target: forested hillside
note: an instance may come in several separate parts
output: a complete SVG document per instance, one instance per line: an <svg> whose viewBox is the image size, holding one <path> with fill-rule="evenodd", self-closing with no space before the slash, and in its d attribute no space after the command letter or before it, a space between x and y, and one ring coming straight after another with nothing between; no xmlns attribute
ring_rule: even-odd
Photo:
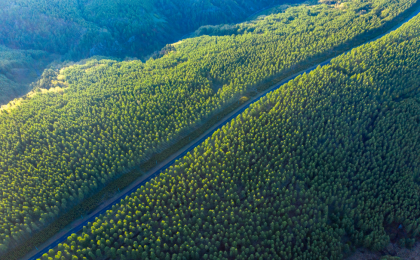
<svg viewBox="0 0 420 260"><path fill-rule="evenodd" d="M273 4L285 3L281 0L241 0L237 1L225 0L188 0L184 1L174 0L105 0L56 0L52 1L32 0L5 0L0 2L0 43L10 48L40 50L46 51L51 53L66 54L68 58L80 59L94 55L127 56L141 57L161 48L166 44L175 41L185 34L194 30L203 25L210 25L237 22L258 10ZM291 0L286 3L294 3Z"/></svg>
<svg viewBox="0 0 420 260"><path fill-rule="evenodd" d="M332 60L331 64L299 77L256 103L186 156L159 176L135 192L84 228L80 234L74 234L43 258L54 257L58 259L201 259L340 259L353 249L361 246L375 250L381 250L391 241L410 247L420 232L419 170L420 134L420 66L420 15L400 29L374 42L355 49L349 53Z"/></svg>
<svg viewBox="0 0 420 260"><path fill-rule="evenodd" d="M120 62L109 60L89 61L84 64L69 67L52 76L50 87L32 95L16 107L3 110L0 116L0 252L4 252L26 240L30 235L47 226L58 216L97 191L119 176L124 171L144 161L161 149L168 146L216 113L222 110L269 79L292 73L334 54L379 32L399 15L414 5L415 0L393 1L373 1L366 2L356 1L344 2L339 5L302 5L253 21L236 25L237 32L213 36L202 36L165 47L155 58L143 63L139 61Z"/></svg>
<svg viewBox="0 0 420 260"><path fill-rule="evenodd" d="M13 50L0 45L0 104L7 104L10 100L28 93L30 84L40 75L45 68L56 56L44 51L24 50Z"/></svg>
<svg viewBox="0 0 420 260"><path fill-rule="evenodd" d="M254 12L275 4L286 3L285 0L242 0L238 1L224 0L118 0L55 0L51 1L37 0L2 0L0 4L0 64L10 63L10 56L13 56L14 63L19 65L11 67L7 71L1 70L2 74L0 81L0 105L4 105L9 101L26 93L31 90L30 83L37 79L33 74L36 67L37 74L41 74L51 60L43 57L40 64L40 56L33 61L31 55L42 55L51 58L76 61L96 55L103 55L121 58L128 56L142 59L168 44L176 41L184 35L193 31L203 25L214 25L241 21ZM288 4L298 2L298 0L286 0ZM7 51L7 57L3 55Z"/></svg>

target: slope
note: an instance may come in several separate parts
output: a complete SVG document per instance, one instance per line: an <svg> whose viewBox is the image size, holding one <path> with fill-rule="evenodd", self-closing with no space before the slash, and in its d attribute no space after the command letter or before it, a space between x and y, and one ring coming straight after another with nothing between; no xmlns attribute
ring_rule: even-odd
<svg viewBox="0 0 420 260"><path fill-rule="evenodd" d="M331 61L331 65L324 66L297 78L282 88L269 94L216 133L210 138L159 176L123 200L62 244L44 256L79 259L83 257L121 259L151 258L168 259L186 258L217 259L340 259L356 247L362 246L376 250L382 249L391 241L399 240L401 244L411 246L420 232L419 175L419 113L420 57L418 53L420 41L420 15L416 17L400 29L372 43L360 47Z"/></svg>
<svg viewBox="0 0 420 260"><path fill-rule="evenodd" d="M16 98L31 91L30 83L34 81L37 77L33 75L33 67L39 72L34 75L40 74L52 59L69 60L77 61L95 55L103 55L123 58L127 56L143 58L160 49L167 44L173 42L186 33L193 31L202 25L236 22L240 21L255 11L273 4L282 3L282 0L267 0L261 1L249 0L233 1L205 0L199 1L193 0L185 1L171 0L159 1L155 0L141 1L137 0L133 1L122 0L112 1L84 0L80 1L72 0L49 1L31 0L8 0L0 2L0 46L2 54L9 48L7 57L0 56L0 63L8 63L9 56L14 55L14 60L19 59L20 66L4 71L1 81L0 106ZM34 60L28 57L28 53L38 54L43 53L44 58L39 57Z"/></svg>
<svg viewBox="0 0 420 260"><path fill-rule="evenodd" d="M0 45L0 104L6 104L13 99L28 93L30 87L29 85L37 79L39 75L47 66L50 63L57 58L57 55L52 55L44 51L22 50L13 50Z"/></svg>
<svg viewBox="0 0 420 260"><path fill-rule="evenodd" d="M120 56L130 56L141 57L161 48L166 44L174 41L184 34L192 31L202 25L227 23L240 21L250 14L271 4L283 3L277 0L265 0L261 1L249 0L232 1L204 0L200 1L192 0L185 1L167 0L130 1L126 0L110 1L86 0L45 1L35 0L7 0L0 3L0 24L5 25L0 28L0 44L13 48L22 49L42 50L52 53L66 54L70 58L80 59L95 55Z"/></svg>
<svg viewBox="0 0 420 260"><path fill-rule="evenodd" d="M66 81L69 87L61 91L49 91L45 94L37 94L17 108L5 112L0 116L2 135L1 143L2 191L2 231L3 251L26 240L26 235L45 227L62 213L92 194L117 177L124 171L145 160L157 150L172 142L219 110L236 101L241 95L271 76L284 75L310 63L323 55L340 51L345 45L380 29L400 13L411 6L412 2L395 2L390 15L377 15L377 8L365 9L369 11L361 15L358 3L348 3L347 9L341 10L331 6L306 6L296 7L253 24L244 24L240 26L253 28L252 33L244 30L242 34L219 37L201 37L184 41L174 47L168 48L162 57L144 64L137 61L126 62L104 61L91 62L64 70L56 79ZM370 25L369 30L363 33L366 23ZM345 21L350 27L340 27Z"/></svg>

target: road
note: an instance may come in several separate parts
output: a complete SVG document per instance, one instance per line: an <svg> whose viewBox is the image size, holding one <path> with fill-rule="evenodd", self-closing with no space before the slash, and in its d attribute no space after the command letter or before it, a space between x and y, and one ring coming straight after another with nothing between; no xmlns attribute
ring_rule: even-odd
<svg viewBox="0 0 420 260"><path fill-rule="evenodd" d="M87 216L82 219L79 219L75 221L67 228L58 233L38 248L33 250L22 259L25 260L29 259L34 260L41 257L42 255L66 240L68 236L81 230L89 222L94 222L95 218L112 208L112 206L117 204L124 198L128 196L142 186L172 165L177 160L181 158L191 151L209 137L217 130L221 128L267 94L279 88L288 82L305 73L308 73L320 66L326 66L334 57L321 63L299 72L289 77L274 85L265 91L250 99L249 103L246 103L222 119L219 123L215 125L191 143L152 169L125 189L114 197L108 200ZM379 36L363 44L366 44L386 35L400 27L405 23L410 20L420 12L420 7L418 7L410 16L391 29ZM352 50L348 50L345 54Z"/></svg>

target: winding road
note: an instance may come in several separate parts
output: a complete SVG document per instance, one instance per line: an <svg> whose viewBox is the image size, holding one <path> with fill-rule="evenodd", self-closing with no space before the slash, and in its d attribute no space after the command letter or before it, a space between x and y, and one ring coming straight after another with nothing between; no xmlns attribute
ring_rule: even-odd
<svg viewBox="0 0 420 260"><path fill-rule="evenodd" d="M112 208L112 206L117 204L123 199L154 178L173 164L177 160L181 158L191 151L209 137L216 131L222 127L263 97L268 93L280 88L281 86L294 79L298 76L310 72L320 66L326 66L334 57L293 75L274 85L265 91L252 98L246 103L228 115L198 138L182 149L158 165L133 183L114 197L108 200L87 216L82 219L78 219L65 229L58 233L38 248L33 250L22 259L26 260L29 259L34 260L40 258L42 255L66 240L68 236L81 230L89 222L93 222L95 218ZM420 6L418 6L409 17L402 21L397 25L381 35L363 44L366 44L386 35L402 26L402 25L410 20L415 16L420 13ZM343 54L349 53L348 51Z"/></svg>

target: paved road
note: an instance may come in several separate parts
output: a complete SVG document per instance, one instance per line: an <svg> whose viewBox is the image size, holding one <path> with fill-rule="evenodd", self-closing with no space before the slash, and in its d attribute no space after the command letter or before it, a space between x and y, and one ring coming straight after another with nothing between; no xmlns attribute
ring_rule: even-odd
<svg viewBox="0 0 420 260"><path fill-rule="evenodd" d="M285 79L263 92L253 98L247 103L237 109L225 117L217 124L207 131L201 136L163 162L158 165L133 183L123 191L100 206L93 212L87 216L74 222L68 227L57 234L42 245L37 250L35 249L22 259L27 260L27 259L34 260L41 257L42 255L66 240L68 236L81 230L89 222L93 222L95 218L112 208L112 206L117 204L124 198L128 196L142 186L172 165L177 160L181 158L191 151L209 137L217 130L221 128L267 94L268 93L278 89L286 83L300 75L310 72L320 66L324 66L330 63L333 58L332 58L312 67L297 73ZM415 16L420 13L420 6L413 14L393 28L381 35L369 41L370 42L375 40L395 30L411 19Z"/></svg>

